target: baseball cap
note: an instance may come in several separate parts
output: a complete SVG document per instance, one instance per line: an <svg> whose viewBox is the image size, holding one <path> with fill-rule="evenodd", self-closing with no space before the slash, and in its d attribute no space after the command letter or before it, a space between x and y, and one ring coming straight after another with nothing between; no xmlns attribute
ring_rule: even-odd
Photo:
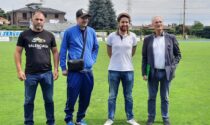
<svg viewBox="0 0 210 125"><path fill-rule="evenodd" d="M76 13L76 17L78 18L79 17L83 17L88 16L86 17L90 17L92 16L88 13L89 12L83 9L79 9Z"/></svg>

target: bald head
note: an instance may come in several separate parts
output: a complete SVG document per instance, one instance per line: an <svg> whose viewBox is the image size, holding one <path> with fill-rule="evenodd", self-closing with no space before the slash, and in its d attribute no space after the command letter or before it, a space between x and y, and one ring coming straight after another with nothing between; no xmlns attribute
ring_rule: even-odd
<svg viewBox="0 0 210 125"><path fill-rule="evenodd" d="M163 18L160 16L156 16L152 18L152 26L153 26L156 33L157 34L161 34L163 31Z"/></svg>

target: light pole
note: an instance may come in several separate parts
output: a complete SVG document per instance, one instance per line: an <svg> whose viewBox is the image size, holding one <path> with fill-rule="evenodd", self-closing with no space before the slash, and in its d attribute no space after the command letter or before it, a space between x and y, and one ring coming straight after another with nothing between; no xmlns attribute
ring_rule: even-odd
<svg viewBox="0 0 210 125"><path fill-rule="evenodd" d="M185 26L186 12L186 0L184 0L183 9L183 37L184 39L186 34L185 33Z"/></svg>

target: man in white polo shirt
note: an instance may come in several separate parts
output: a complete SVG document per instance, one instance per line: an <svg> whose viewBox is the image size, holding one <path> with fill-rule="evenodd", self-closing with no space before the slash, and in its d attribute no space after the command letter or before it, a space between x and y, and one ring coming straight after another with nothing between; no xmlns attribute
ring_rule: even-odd
<svg viewBox="0 0 210 125"><path fill-rule="evenodd" d="M127 123L131 124L132 125L139 125L134 119L133 111L133 106L132 91L134 80L134 74L133 70L134 70L132 62L132 57L135 53L137 42L136 36L133 32L129 32L129 26L131 21L130 16L126 13L121 13L118 17L117 19L118 23L118 28L117 32L115 32L111 33L108 37L107 44L107 49L108 55L110 58L110 63L108 68L109 72L108 73L109 89L108 110L108 119L105 123L104 125L112 125L113 123L116 106L116 100L118 92L118 88L121 80L122 83L124 97L125 99L125 108L127 119Z"/></svg>

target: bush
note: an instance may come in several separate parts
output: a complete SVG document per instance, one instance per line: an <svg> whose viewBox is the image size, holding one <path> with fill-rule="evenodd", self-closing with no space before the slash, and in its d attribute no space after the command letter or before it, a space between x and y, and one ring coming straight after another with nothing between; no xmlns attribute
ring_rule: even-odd
<svg viewBox="0 0 210 125"><path fill-rule="evenodd" d="M206 28L205 26L201 34L201 37L208 38L210 38L210 26L206 26Z"/></svg>
<svg viewBox="0 0 210 125"><path fill-rule="evenodd" d="M1 27L0 25L0 30L24 30L28 29L28 27L24 27L13 25L2 25Z"/></svg>

